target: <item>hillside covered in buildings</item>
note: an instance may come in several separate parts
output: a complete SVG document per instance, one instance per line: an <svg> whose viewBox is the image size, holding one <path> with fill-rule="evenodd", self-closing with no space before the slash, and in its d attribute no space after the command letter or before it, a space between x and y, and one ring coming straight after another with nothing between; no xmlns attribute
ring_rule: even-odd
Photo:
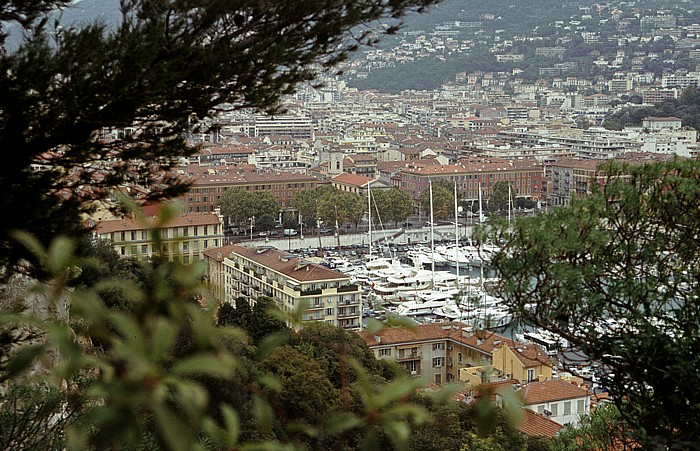
<svg viewBox="0 0 700 451"><path fill-rule="evenodd" d="M25 46L14 53L17 35L9 31L1 57L0 140L11 155L0 172L8 215L0 235L2 298L0 357L1 404L12 407L1 419L2 449L101 449L105 447L157 449L231 449L252 444L291 449L532 450L694 449L700 441L697 429L698 252L700 70L700 11L695 3L674 0L622 2L490 1L401 2L292 0L259 7L245 2L124 2L125 16L104 3L43 0L0 9L3 20L26 31ZM32 20L53 16L60 5L68 7L60 24ZM380 43L354 48L346 33L368 44L385 31ZM103 17L102 25L84 26L89 17ZM406 18L398 31L392 18Z"/></svg>

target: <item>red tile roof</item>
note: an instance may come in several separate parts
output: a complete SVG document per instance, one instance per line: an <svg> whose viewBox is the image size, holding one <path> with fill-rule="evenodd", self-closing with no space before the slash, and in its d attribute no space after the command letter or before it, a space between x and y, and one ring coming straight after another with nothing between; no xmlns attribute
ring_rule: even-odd
<svg viewBox="0 0 700 451"><path fill-rule="evenodd" d="M175 217L164 225L158 224L159 218L152 217L150 218L145 218L145 223L135 219L130 218L126 218L119 220L108 220L98 222L95 227L94 232L98 234L102 234L123 231L132 231L148 229L156 226L175 227L193 226L216 225L221 224L217 215L212 213L203 213L199 214L193 213L194 214L183 215Z"/></svg>
<svg viewBox="0 0 700 451"><path fill-rule="evenodd" d="M320 265L305 262L304 260L296 257L287 258L289 253L269 246L262 246L254 248L247 248L242 246L232 245L217 249L225 250L225 255L237 254L255 262L261 265L283 274L290 278L300 282L307 282L333 280L351 280L348 276ZM204 254L211 258L214 254L218 259L218 255L215 250L209 250Z"/></svg>
<svg viewBox="0 0 700 451"><path fill-rule="evenodd" d="M542 365L551 366L551 360L541 348L535 344L522 345L514 346L510 348L518 359L524 366L525 368L536 367Z"/></svg>
<svg viewBox="0 0 700 451"><path fill-rule="evenodd" d="M490 356L493 351L503 343L512 347L517 343L497 333L481 331L473 332L470 326L462 323L453 322L451 323L422 324L411 327L391 327L385 328L375 334L364 331L359 333L368 346L388 346L409 343L442 340L451 340L478 350Z"/></svg>
<svg viewBox="0 0 700 451"><path fill-rule="evenodd" d="M375 181L377 179L361 176L361 175L345 173L342 173L332 178L333 182L360 187L364 187L371 182Z"/></svg>
<svg viewBox="0 0 700 451"><path fill-rule="evenodd" d="M550 380L552 381L531 382L522 387L521 391L525 405L539 404L554 401L579 398L588 396L587 390L579 387L569 382L558 380Z"/></svg>
<svg viewBox="0 0 700 451"><path fill-rule="evenodd" d="M523 417L520 423L515 427L525 435L532 436L554 437L564 426L563 426L548 418L546 418L531 410L527 409L522 409L523 413Z"/></svg>

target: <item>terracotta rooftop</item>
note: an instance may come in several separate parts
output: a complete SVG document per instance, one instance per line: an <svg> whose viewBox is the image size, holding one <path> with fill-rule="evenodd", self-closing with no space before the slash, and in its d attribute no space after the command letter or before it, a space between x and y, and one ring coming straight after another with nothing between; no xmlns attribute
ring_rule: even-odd
<svg viewBox="0 0 700 451"><path fill-rule="evenodd" d="M531 410L527 409L522 409L523 413L523 417L520 423L515 427L522 433L529 436L534 436L553 437L565 426L563 426L548 418L546 418Z"/></svg>
<svg viewBox="0 0 700 451"><path fill-rule="evenodd" d="M112 233L114 232L143 230L149 228L155 227L160 219L155 217L145 218L145 224L138 220L131 218L126 218L118 220L108 220L98 222L95 227L94 232L98 234ZM217 215L212 213L205 213L197 214L193 214L183 215L175 217L166 223L164 227L202 226L207 225L219 225L220 221Z"/></svg>
<svg viewBox="0 0 700 451"><path fill-rule="evenodd" d="M569 399L579 398L588 396L587 390L579 387L569 382L558 380L550 380L552 381L531 382L523 386L521 391L525 405L529 405Z"/></svg>
<svg viewBox="0 0 700 451"><path fill-rule="evenodd" d="M375 181L376 179L355 174L342 173L332 178L332 182L340 183L353 186L362 187L366 186L370 183Z"/></svg>
<svg viewBox="0 0 700 451"><path fill-rule="evenodd" d="M511 349L520 362L523 364L525 368L534 367L541 365L546 365L551 366L551 360L539 346L535 344L526 344L522 345L512 346Z"/></svg>
<svg viewBox="0 0 700 451"><path fill-rule="evenodd" d="M470 326L462 323L454 322L450 323L422 324L413 327L391 327L385 328L375 334L367 332L360 332L361 337L369 347L399 345L397 344L442 340L451 340L476 349L490 356L493 351L503 343L509 346L517 345L514 341L496 333L481 331L473 332Z"/></svg>
<svg viewBox="0 0 700 451"><path fill-rule="evenodd" d="M328 280L351 280L348 276L320 265L308 263L302 259L294 257L288 259L289 253L269 246L261 246L254 248L247 248L242 246L232 245L221 249L225 249L227 253L225 255L237 254L258 264L271 269L299 282L327 281ZM218 254L212 254L216 249L206 252L207 256Z"/></svg>

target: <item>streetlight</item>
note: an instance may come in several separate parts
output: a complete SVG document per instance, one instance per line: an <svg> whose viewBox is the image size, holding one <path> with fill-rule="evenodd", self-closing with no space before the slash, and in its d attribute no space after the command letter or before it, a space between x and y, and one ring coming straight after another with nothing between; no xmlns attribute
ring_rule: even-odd
<svg viewBox="0 0 700 451"><path fill-rule="evenodd" d="M255 221L255 216L253 216L249 218L250 224L250 239L253 240L253 229Z"/></svg>

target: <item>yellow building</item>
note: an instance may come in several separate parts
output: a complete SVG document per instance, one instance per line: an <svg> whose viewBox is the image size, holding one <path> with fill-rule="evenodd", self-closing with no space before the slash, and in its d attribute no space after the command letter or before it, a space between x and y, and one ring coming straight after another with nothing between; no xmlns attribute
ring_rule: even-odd
<svg viewBox="0 0 700 451"><path fill-rule="evenodd" d="M462 368L482 368L482 375L491 371L487 368L491 365L493 351L503 344L514 346L516 342L496 333L484 331L475 331L466 324L454 322L438 324L421 324L412 328L398 327L385 328L375 334L364 331L360 333L365 342L378 358L395 360L406 372L417 377L421 377L428 383L440 384L459 380ZM475 379L482 377L473 375Z"/></svg>
<svg viewBox="0 0 700 451"><path fill-rule="evenodd" d="M116 251L123 256L129 256L141 259L149 258L154 254L159 254L170 261L180 261L187 264L202 259L202 255L205 250L221 246L224 235L220 216L213 213L193 214L177 216L158 229L162 240L162 248L158 250L150 230L158 224L158 218L146 218L145 223L132 218L100 221L94 224L93 237L111 241Z"/></svg>
<svg viewBox="0 0 700 451"><path fill-rule="evenodd" d="M248 248L236 245L231 245L216 249L210 249L204 253L207 264L209 280L214 294L220 302L233 303L237 297L245 297L253 301L261 296L267 296L273 299L283 311L294 311L303 303L308 307L302 319L306 321L322 321L347 329L360 330L362 326L362 313L361 288L356 284L351 284L348 276L320 265L311 263L270 246L261 246L254 248Z"/></svg>
<svg viewBox="0 0 700 451"><path fill-rule="evenodd" d="M494 370L498 371L508 377L525 383L533 381L546 381L552 379L552 364L550 359L537 344L524 344L508 345L504 343L492 352L492 363Z"/></svg>

